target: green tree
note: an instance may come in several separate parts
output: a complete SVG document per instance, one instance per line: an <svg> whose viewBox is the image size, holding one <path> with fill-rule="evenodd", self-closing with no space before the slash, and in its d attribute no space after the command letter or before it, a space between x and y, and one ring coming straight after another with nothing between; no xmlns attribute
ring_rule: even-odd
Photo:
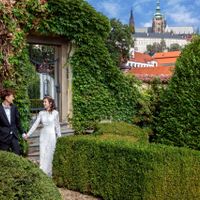
<svg viewBox="0 0 200 200"><path fill-rule="evenodd" d="M171 44L168 50L171 51L179 51L183 48L177 43L172 43L174 44Z"/></svg>
<svg viewBox="0 0 200 200"><path fill-rule="evenodd" d="M141 92L142 95L141 96L138 101L137 106L137 112L133 119L133 123L143 128L147 128L154 129L153 126L153 122L155 117L157 117L159 113L160 101L160 96L164 89L160 79L158 78L154 78L150 83L148 89L143 89Z"/></svg>
<svg viewBox="0 0 200 200"><path fill-rule="evenodd" d="M161 51L159 52L162 52L166 50L167 48L166 43L164 39L162 39L160 43L160 49Z"/></svg>
<svg viewBox="0 0 200 200"><path fill-rule="evenodd" d="M200 88L200 37L196 36L193 40L191 44L187 45L183 50L181 55L176 62L176 66L174 74L166 90L163 94L161 98L160 114L158 116L156 120L156 136L155 141L158 142L178 146L184 146L200 150L200 92L199 94Z"/></svg>
<svg viewBox="0 0 200 200"><path fill-rule="evenodd" d="M119 20L115 19L111 19L110 22L111 26L111 30L108 38L106 43L109 51L111 55L112 60L115 62L116 66L120 66L119 67L125 62L126 62L129 56L129 53L130 47L133 47L133 40L131 31L129 26L125 24L122 24Z"/></svg>
<svg viewBox="0 0 200 200"><path fill-rule="evenodd" d="M147 45L147 46L146 49L147 47L147 52L151 55L152 55L157 52L162 52L167 49L165 40L163 39L159 42L161 43L154 42L153 45Z"/></svg>

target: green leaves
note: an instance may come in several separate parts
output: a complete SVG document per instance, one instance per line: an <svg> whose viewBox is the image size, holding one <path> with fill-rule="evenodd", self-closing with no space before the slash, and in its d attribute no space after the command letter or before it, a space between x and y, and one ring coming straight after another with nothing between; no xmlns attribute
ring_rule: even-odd
<svg viewBox="0 0 200 200"><path fill-rule="evenodd" d="M199 125L200 117L200 106L199 102L200 96L200 55L200 37L197 37L193 42L185 47L182 52L180 57L176 63L176 68L173 76L166 90L163 94L161 98L161 102L160 113L156 120L157 122L156 127L157 135L155 141L160 142L167 144L171 144L177 146L186 146L195 149L200 149Z"/></svg>
<svg viewBox="0 0 200 200"><path fill-rule="evenodd" d="M132 35L130 29L127 25L122 24L120 21L115 19L111 19L110 21L111 27L110 33L106 43L109 51L114 62L115 62L116 66L120 66L122 63L122 59L124 63L128 58L129 56L129 48L132 47L134 42L133 43Z"/></svg>
<svg viewBox="0 0 200 200"><path fill-rule="evenodd" d="M96 12L88 3L82 0L77 0L71 1L67 0L63 1L63 0L56 1L50 0L49 2L48 0L48 5L50 16L51 17L47 19L47 21L50 26L50 30L49 28L47 32L49 32L64 36L68 38L69 39L75 39L76 43L80 45L86 40L90 41L90 38L86 37L89 35L97 35L106 38L108 34L109 28L109 23L107 18L101 14ZM43 26L41 23L41 29L43 29L42 26Z"/></svg>
<svg viewBox="0 0 200 200"><path fill-rule="evenodd" d="M200 152L181 148L177 148L161 145L150 145L137 143L134 136L138 131L138 136L142 131L135 127L128 127L124 124L115 124L112 129L112 125L107 123L103 125L99 128L100 133L108 131L109 134L90 136L63 137L58 140L53 163L54 179L57 184L61 187L65 187L87 193L102 197L104 199L135 199L139 199L148 200L152 199L161 200L165 199L170 200L184 199L191 200L200 198L199 184L200 172ZM119 125L122 125L124 129Z"/></svg>
<svg viewBox="0 0 200 200"><path fill-rule="evenodd" d="M5 51L7 55L3 55L0 51L0 68L1 72L6 68L1 65L8 61L6 69L11 73L5 73L3 84L7 87L14 87L17 92L17 97L16 102L21 108L20 112L26 128L27 126L28 116L26 117L30 103L27 94L27 89L33 73L35 73L29 59L26 43L26 35L30 32L35 32L39 34L64 37L66 40L75 42L77 47L75 53L71 59L71 65L73 69L73 120L74 129L80 132L88 128L94 127L95 123L104 119L112 118L114 120L121 120L131 122L133 115L135 114L136 100L139 95L139 91L135 86L136 82L135 78L125 77L119 69L114 63L106 46L107 37L110 33L110 24L108 19L83 0L48 0L48 4L40 4L41 1L33 0L27 1L17 1L14 6L4 9L2 4L0 8L2 12L2 19L5 26L5 30L9 33L9 38L5 38L8 44ZM121 55L123 56L127 54L131 36L126 26L116 22L116 28L119 33L113 41L118 42L117 51L117 56ZM111 33L110 37L115 37Z"/></svg>
<svg viewBox="0 0 200 200"><path fill-rule="evenodd" d="M85 129L93 128L97 122L106 119L121 120L131 122L132 118L136 111L135 109L136 105L137 97L139 93L135 86L137 84L135 79L132 77L128 77L124 76L117 66L114 65L107 50L103 39L99 37L95 36L91 36L89 42L79 47L72 58L71 63L73 67L73 108L74 106L73 115L73 125L74 129L78 132L84 132Z"/></svg>
<svg viewBox="0 0 200 200"><path fill-rule="evenodd" d="M30 199L35 200L42 199L57 200L61 200L61 196L58 190L52 180L43 173L37 166L27 159L25 159L12 153L1 151L0 154L0 165L1 169L0 176L0 200L15 199Z"/></svg>

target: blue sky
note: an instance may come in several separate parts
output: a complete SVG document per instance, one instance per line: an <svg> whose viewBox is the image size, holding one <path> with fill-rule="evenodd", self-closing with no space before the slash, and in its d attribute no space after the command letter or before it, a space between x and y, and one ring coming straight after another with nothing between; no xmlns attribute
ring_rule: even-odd
<svg viewBox="0 0 200 200"><path fill-rule="evenodd" d="M156 8L156 0L86 0L89 4L93 6L96 10L104 14L109 18L115 18L119 19L122 23L127 24L129 19L131 7L133 10L134 18L136 26L137 27L151 26L152 18ZM192 26L195 28L200 27L200 0L160 0L161 13L166 16L167 24L169 26Z"/></svg>

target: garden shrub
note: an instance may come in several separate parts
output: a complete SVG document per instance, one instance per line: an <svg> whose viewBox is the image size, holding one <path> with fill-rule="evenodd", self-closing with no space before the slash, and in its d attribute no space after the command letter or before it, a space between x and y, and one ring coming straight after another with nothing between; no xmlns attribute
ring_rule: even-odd
<svg viewBox="0 0 200 200"><path fill-rule="evenodd" d="M133 119L133 123L143 128L146 127L153 129L153 122L155 118L159 113L160 100L160 96L164 90L164 87L160 79L160 78L157 78L157 77L150 81L149 86L148 88L142 88L141 92L140 90L141 95L139 99L138 98L137 108L137 112L134 116Z"/></svg>
<svg viewBox="0 0 200 200"><path fill-rule="evenodd" d="M8 152L0 151L0 200L16 200L20 199L39 200L62 200L59 192L51 178L47 177L37 166L30 161L24 158Z"/></svg>
<svg viewBox="0 0 200 200"><path fill-rule="evenodd" d="M155 141L161 143L171 145L187 147L195 149L200 150L200 92L199 94L200 88L200 37L196 36L191 43L184 48L180 56L177 60L175 69L174 74L168 86L163 94L161 98L160 112L156 120L156 126L155 124L156 134Z"/></svg>
<svg viewBox="0 0 200 200"><path fill-rule="evenodd" d="M125 136L131 136L133 137L138 141L142 142L147 143L148 139L148 133L146 130L139 127L138 126L129 124L125 122L112 122L110 123L99 123L96 127L95 131L94 132L95 135L108 134L118 135Z"/></svg>
<svg viewBox="0 0 200 200"><path fill-rule="evenodd" d="M184 200L189 200L200 199L200 152L183 148L179 148L161 145L146 145L138 143L127 142L123 141L102 139L102 137L89 135L91 136L76 136L59 138L53 162L54 180L58 186L87 193L91 193L96 196L99 196L106 200L135 200L139 199L148 200L175 200L179 199Z"/></svg>

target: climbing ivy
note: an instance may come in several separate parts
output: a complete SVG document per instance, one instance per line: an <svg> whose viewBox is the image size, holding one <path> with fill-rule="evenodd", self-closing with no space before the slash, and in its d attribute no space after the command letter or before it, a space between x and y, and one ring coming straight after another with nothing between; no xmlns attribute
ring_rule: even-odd
<svg viewBox="0 0 200 200"><path fill-rule="evenodd" d="M17 89L18 96L17 101L20 105L22 115L27 116L28 104L27 87L30 75L33 71L32 67L29 62L27 49L26 36L30 31L45 35L54 35L63 37L75 43L77 48L73 56L70 60L73 71L73 115L72 122L74 129L80 132L93 127L96 122L103 119L121 120L130 122L135 112L136 101L139 94L136 85L135 79L124 75L114 64L106 47L105 42L108 36L110 29L109 21L105 16L95 11L85 0L48 0L48 2L35 0L21 0L19 1L12 1L9 6L5 3L0 3L0 17L4 20L1 25L5 26L6 33L5 36L5 42L8 43L10 52L4 53L4 44L1 48L0 55L0 60L1 66L0 70L4 75L1 81L5 86L12 85Z"/></svg>
<svg viewBox="0 0 200 200"><path fill-rule="evenodd" d="M16 104L18 105L22 120L24 128L28 129L29 105L29 101L27 93L27 87L31 80L32 74L34 73L34 69L30 62L27 49L26 36L31 30L37 30L38 25L41 18L41 16L45 16L45 12L46 6L43 2L32 0L27 1L23 0L13 1L6 0L2 0L0 3L0 53L0 70L1 74L0 83L0 87L13 88L16 92Z"/></svg>
<svg viewBox="0 0 200 200"><path fill-rule="evenodd" d="M136 81L133 77L125 77L111 59L111 58L105 43L109 34L110 28L109 20L104 16L96 11L86 2L82 0L76 0L72 1L68 0L57 0L59 1L48 0L48 6L51 17L46 20L40 28L43 32L50 31L57 35L61 35L71 40L75 41L77 48L71 60L71 64L73 69L73 116L72 123L75 130L80 131L91 128L95 125L96 122L106 119L119 120L131 122L134 114L137 98L139 94L136 85Z"/></svg>

